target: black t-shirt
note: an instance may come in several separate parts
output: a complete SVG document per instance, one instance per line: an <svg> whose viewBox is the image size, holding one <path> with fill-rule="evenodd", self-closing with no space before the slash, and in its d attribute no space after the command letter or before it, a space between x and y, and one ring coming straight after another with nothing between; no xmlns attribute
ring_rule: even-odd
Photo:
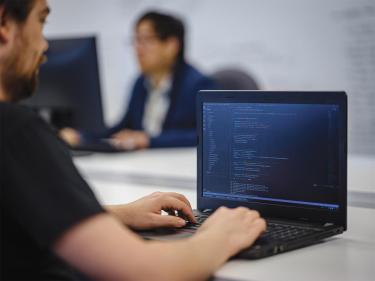
<svg viewBox="0 0 375 281"><path fill-rule="evenodd" d="M54 254L51 249L54 242L66 231L74 225L87 218L104 211L92 191L79 174L72 161L70 153L63 142L59 140L47 124L31 111L22 106L12 104L0 103L0 170L1 240L1 280L68 280L77 279L75 272Z"/></svg>

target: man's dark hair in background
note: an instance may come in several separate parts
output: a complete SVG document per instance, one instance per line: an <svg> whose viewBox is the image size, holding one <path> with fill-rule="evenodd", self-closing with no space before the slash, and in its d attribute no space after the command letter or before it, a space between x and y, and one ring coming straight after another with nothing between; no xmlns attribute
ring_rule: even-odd
<svg viewBox="0 0 375 281"><path fill-rule="evenodd" d="M154 29L160 40L165 40L169 38L173 37L177 38L180 44L180 50L178 56L178 60L184 60L185 44L185 30L183 22L179 19L173 16L160 13L156 11L150 11L142 15L136 22L136 26L139 26L142 21L148 21L152 22Z"/></svg>

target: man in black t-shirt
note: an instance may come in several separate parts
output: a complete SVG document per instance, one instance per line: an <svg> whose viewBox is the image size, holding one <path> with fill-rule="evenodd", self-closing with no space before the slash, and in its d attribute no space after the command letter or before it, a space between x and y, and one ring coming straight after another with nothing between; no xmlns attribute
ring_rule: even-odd
<svg viewBox="0 0 375 281"><path fill-rule="evenodd" d="M201 280L206 278L231 256L251 244L265 228L265 223L256 212L241 208L233 209L221 208L209 218L196 234L189 239L166 243L158 242L146 242L130 230L165 226L182 227L186 222L177 216L161 216L161 210L179 210L191 221L195 220L189 203L184 196L176 193L154 193L130 204L108 207L101 206L91 190L75 168L65 146L45 123L33 113L14 103L33 94L36 84L39 66L44 61L43 54L48 46L42 34L43 25L49 12L46 0L0 0L0 174L1 248L0 272L2 280L73 280L88 276L93 279L115 280Z"/></svg>

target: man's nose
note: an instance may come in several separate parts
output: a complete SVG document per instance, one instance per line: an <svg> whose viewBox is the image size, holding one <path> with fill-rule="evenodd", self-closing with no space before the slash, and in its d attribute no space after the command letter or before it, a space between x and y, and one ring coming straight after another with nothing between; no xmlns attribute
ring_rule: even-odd
<svg viewBox="0 0 375 281"><path fill-rule="evenodd" d="M43 53L47 51L49 47L49 45L48 41L44 38L43 39Z"/></svg>

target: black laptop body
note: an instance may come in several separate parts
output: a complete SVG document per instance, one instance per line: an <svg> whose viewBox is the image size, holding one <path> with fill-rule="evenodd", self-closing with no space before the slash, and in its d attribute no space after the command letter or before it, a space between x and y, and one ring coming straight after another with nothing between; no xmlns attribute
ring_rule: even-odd
<svg viewBox="0 0 375 281"><path fill-rule="evenodd" d="M259 211L267 221L267 231L261 235L251 247L241 252L235 257L248 259L261 258L321 242L325 238L342 233L347 229L347 97L345 92L267 91L200 91L197 98L197 129L198 133L197 164L197 208L195 212L199 224L187 223L186 227L179 229L159 229L140 233L144 238L162 240L180 239L192 235L212 212L220 206L226 206L232 208L243 206Z"/></svg>

